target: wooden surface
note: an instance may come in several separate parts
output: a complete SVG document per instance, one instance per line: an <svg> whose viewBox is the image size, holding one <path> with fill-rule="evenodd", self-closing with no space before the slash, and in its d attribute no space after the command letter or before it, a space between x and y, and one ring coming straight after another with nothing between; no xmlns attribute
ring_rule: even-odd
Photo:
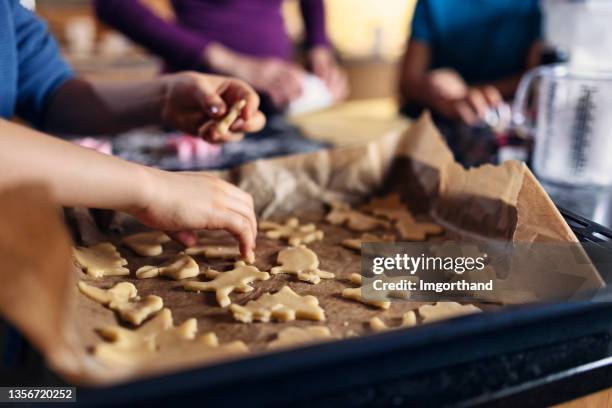
<svg viewBox="0 0 612 408"><path fill-rule="evenodd" d="M375 140L392 132L401 131L409 126L409 120L399 115L396 101L392 98L375 98L349 101L331 108L289 118L291 122L302 130L304 134L312 139L331 143L336 146L343 147L365 143Z"/></svg>
<svg viewBox="0 0 612 408"><path fill-rule="evenodd" d="M612 389L608 389L603 391L578 399L555 406L555 408L582 408L586 407L591 408L605 408L612 407Z"/></svg>

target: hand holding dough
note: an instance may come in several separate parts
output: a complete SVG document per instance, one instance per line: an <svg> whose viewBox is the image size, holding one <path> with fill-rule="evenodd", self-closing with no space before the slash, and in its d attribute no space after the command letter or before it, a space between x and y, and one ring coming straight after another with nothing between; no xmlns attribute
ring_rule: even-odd
<svg viewBox="0 0 612 408"><path fill-rule="evenodd" d="M319 260L315 253L302 244L300 246L287 248L278 253L277 261L281 266L274 267L270 270L272 275L286 273L296 275L299 280L315 284L319 283L321 279L334 279L334 273L318 270Z"/></svg>
<svg viewBox="0 0 612 408"><path fill-rule="evenodd" d="M152 278L158 276L164 276L176 280L180 280L198 276L200 272L199 266L193 258L185 254L179 254L175 259L168 262L161 266L143 266L136 271L136 277L139 279L143 279Z"/></svg>
<svg viewBox="0 0 612 408"><path fill-rule="evenodd" d="M129 269L124 267L128 262L121 255L113 244L109 243L102 243L89 247L81 247L73 248L73 257L77 264L90 276L96 278L100 278L108 276L120 276L129 275Z"/></svg>
<svg viewBox="0 0 612 408"><path fill-rule="evenodd" d="M253 266L249 266L241 261L235 262L234 269L225 272L221 272L210 270L206 273L207 276L214 279L208 282L201 282L191 281L184 284L184 289L192 291L215 291L217 300L221 307L225 307L231 304L229 296L233 291L244 293L254 290L249 284L257 280L261 281L268 280L270 276L267 272L263 272Z"/></svg>
<svg viewBox="0 0 612 408"><path fill-rule="evenodd" d="M318 321L325 321L325 316L324 311L319 305L318 299L312 295L301 296L296 293L287 286L285 286L274 294L267 293L263 295L256 300L251 300L244 306L232 304L230 309L235 319L244 323L251 323L255 321L268 322L272 320L285 321L289 321L297 319L302 319Z"/></svg>
<svg viewBox="0 0 612 408"><path fill-rule="evenodd" d="M266 236L271 239L287 239L290 246L297 246L302 244L306 244L323 239L324 235L323 231L318 230L313 223L302 225L301 226L297 218L294 217L289 219L283 224L267 221L262 221L259 226L261 230L266 232Z"/></svg>

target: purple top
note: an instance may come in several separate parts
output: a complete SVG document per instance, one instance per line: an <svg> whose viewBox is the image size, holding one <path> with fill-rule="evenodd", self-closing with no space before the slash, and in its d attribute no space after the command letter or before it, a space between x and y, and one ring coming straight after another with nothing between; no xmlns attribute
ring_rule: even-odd
<svg viewBox="0 0 612 408"><path fill-rule="evenodd" d="M163 57L171 70L191 69L202 68L202 54L206 46L212 42L218 42L238 52L258 57L274 57L290 60L292 56L292 46L291 41L285 29L281 8L282 0L172 0L176 18L175 22L164 21L137 0L94 0L96 12L101 20L119 30L136 42L141 44L154 53ZM327 43L323 0L300 0L306 31L306 42L309 47Z"/></svg>

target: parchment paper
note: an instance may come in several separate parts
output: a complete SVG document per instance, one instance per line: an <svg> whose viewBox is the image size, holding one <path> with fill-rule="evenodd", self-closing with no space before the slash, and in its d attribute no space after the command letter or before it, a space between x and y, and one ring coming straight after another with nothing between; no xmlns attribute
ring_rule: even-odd
<svg viewBox="0 0 612 408"><path fill-rule="evenodd" d="M367 322L372 316L380 316L391 326L396 325L405 311L419 307L418 303L394 302L386 312L340 298L341 289L352 286L347 279L352 272L360 273L360 254L339 246L341 240L360 235L323 222L327 202L339 199L356 205L376 194L398 191L420 218L433 219L446 227L446 234L436 240L471 238L532 242L576 242L576 238L543 190L523 163L509 162L499 166L485 166L467 171L456 163L427 114L405 131L389 135L369 145L256 162L218 174L253 194L259 217L281 220L297 214L304 221L315 221L326 233L324 241L309 245L320 257L321 269L334 272L338 278L315 285L299 282L289 275L278 275L268 281L255 283L253 293L231 295L232 301L240 305L287 284L300 294L316 295L327 316L325 323L337 339L370 333ZM0 311L42 351L53 369L72 382L102 385L182 369L190 365L216 364L220 361L169 361L162 356L146 366L124 368L106 367L86 353L88 348L101 341L94 329L118 322L113 313L78 293L75 282L80 278L105 289L125 278L91 279L69 264L69 238L53 211L54 207L42 189L31 188L2 194L0 198L0 216L3 228L0 238L0 254L4 266L0 272L4 284L0 288ZM212 293L199 294L183 291L181 282L160 279L136 280L132 273L141 265L158 263L182 250L178 244L172 243L166 246L164 255L155 259L139 257L123 246L119 250L128 260L132 275L127 279L136 285L140 295L158 294L172 311L176 325L191 317L197 318L200 333L215 331L222 343L242 339L254 353L265 352L265 346L281 329L291 326L307 326L319 323L305 322L243 324L235 322L227 311L217 306ZM119 218L114 225L123 231L99 230L86 211L78 210L73 213L78 244L92 244L102 241L119 242L121 235L142 229L132 219ZM286 245L282 242L267 239L259 234L256 266L267 271L274 265L278 251ZM197 257L201 268L228 269L231 262L212 262ZM601 285L600 277L595 274L589 279L593 289ZM45 240L31 238L29 234L45 236ZM480 305L485 311L499 306ZM11 239L13 231L23 232Z"/></svg>

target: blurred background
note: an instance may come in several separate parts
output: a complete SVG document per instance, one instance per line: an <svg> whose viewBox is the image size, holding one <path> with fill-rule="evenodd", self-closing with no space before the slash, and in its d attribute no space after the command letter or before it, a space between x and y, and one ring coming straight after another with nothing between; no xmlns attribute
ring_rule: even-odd
<svg viewBox="0 0 612 408"><path fill-rule="evenodd" d="M416 0L326 0L326 6L328 34L340 57L341 62L349 77L351 91L348 99L382 98L394 96L396 89L397 66L407 40ZM23 4L36 7L36 12L48 21L51 30L61 43L66 57L78 72L88 77L132 79L156 75L160 71L161 63L117 32L103 25L95 18L90 0L26 0ZM303 39L303 25L297 0L285 0L283 10L287 30L298 45ZM173 14L169 0L141 0L163 18L173 19Z"/></svg>

